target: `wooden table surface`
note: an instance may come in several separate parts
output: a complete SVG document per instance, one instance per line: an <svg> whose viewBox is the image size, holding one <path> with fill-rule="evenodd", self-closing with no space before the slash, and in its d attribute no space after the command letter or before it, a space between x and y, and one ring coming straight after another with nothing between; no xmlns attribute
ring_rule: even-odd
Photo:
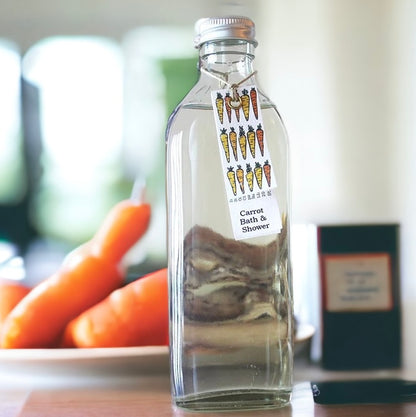
<svg viewBox="0 0 416 417"><path fill-rule="evenodd" d="M319 405L314 403L308 380L342 379L366 377L403 376L388 372L365 373L330 373L322 371L319 367L298 366L295 375L295 384L291 404L285 408L260 411L229 412L225 413L213 412L202 413L188 412L175 408L171 403L169 380L168 372L149 373L144 375L120 375L100 376L96 378L75 377L68 378L64 375L56 375L46 380L38 381L34 375L29 381L22 376L20 384L0 372L0 417L118 417L190 417L194 416L209 417L232 417L236 416L251 417L367 417L387 417L416 416L416 403L408 403L373 405Z"/></svg>
<svg viewBox="0 0 416 417"><path fill-rule="evenodd" d="M5 417L108 417L122 416L127 417L188 417L192 416L211 417L223 416L266 417L333 417L387 417L416 416L416 403L373 405L322 405L314 404L308 383L300 383L295 385L291 405L280 409L256 411L217 413L190 413L176 408L171 405L169 390L166 378L162 378L156 385L141 386L96 388L42 389L34 389L30 391L3 391L0 396L0 416Z"/></svg>

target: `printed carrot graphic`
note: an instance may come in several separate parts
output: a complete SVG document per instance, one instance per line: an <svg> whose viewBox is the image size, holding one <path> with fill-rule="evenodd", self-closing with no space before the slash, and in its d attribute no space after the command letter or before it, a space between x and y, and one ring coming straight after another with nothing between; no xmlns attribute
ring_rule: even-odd
<svg viewBox="0 0 416 417"><path fill-rule="evenodd" d="M266 160L263 166L263 169L266 180L269 187L271 186L271 166L268 161L269 160Z"/></svg>
<svg viewBox="0 0 416 417"><path fill-rule="evenodd" d="M249 126L248 129L247 135L250 151L254 159L255 157L255 134L254 130L252 126Z"/></svg>
<svg viewBox="0 0 416 417"><path fill-rule="evenodd" d="M259 162L256 162L254 170L254 174L256 178L257 183L260 189L262 188L262 179L263 171L261 166Z"/></svg>
<svg viewBox="0 0 416 417"><path fill-rule="evenodd" d="M229 167L228 169L227 176L229 181L232 188L233 194L235 195L237 194L236 183L235 173L233 167Z"/></svg>
<svg viewBox="0 0 416 417"><path fill-rule="evenodd" d="M229 161L230 163L230 154L228 140L227 130L224 128L225 129L221 129L220 138L225 154L228 163Z"/></svg>
<svg viewBox="0 0 416 417"><path fill-rule="evenodd" d="M258 143L260 150L262 156L264 156L264 132L262 128L261 124L259 124L256 130L256 135Z"/></svg>
<svg viewBox="0 0 416 417"><path fill-rule="evenodd" d="M236 106L232 106L233 110L234 109L236 117L238 122L240 121L240 114L241 100L239 95L237 91L235 91L232 101L239 104Z"/></svg>
<svg viewBox="0 0 416 417"><path fill-rule="evenodd" d="M238 165L236 172L238 182L240 186L240 188L243 194L244 194L244 172L240 165Z"/></svg>
<svg viewBox="0 0 416 417"><path fill-rule="evenodd" d="M226 112L228 117L228 120L231 124L231 119L232 111L230 103L231 102L231 98L230 93L226 93L225 97L224 99Z"/></svg>
<svg viewBox="0 0 416 417"><path fill-rule="evenodd" d="M231 145L232 151L233 149L233 154L236 161L238 160L237 149L237 134L232 126L230 129L229 137Z"/></svg>
<svg viewBox="0 0 416 417"><path fill-rule="evenodd" d="M253 110L254 114L256 119L258 119L258 109L257 96L257 92L255 88L253 86L250 91L250 97Z"/></svg>
<svg viewBox="0 0 416 417"><path fill-rule="evenodd" d="M253 186L254 174L250 165L251 164L246 164L246 178L250 191L253 191Z"/></svg>
<svg viewBox="0 0 416 417"><path fill-rule="evenodd" d="M223 113L224 111L223 106L224 100L221 94L222 93L217 93L216 104L216 106L220 122L223 123Z"/></svg>
<svg viewBox="0 0 416 417"><path fill-rule="evenodd" d="M242 126L240 126L239 129L239 144L242 155L244 160L246 159L246 146L247 142L246 137L244 130Z"/></svg>
<svg viewBox="0 0 416 417"><path fill-rule="evenodd" d="M243 112L246 120L248 121L249 117L250 99L248 93L249 92L245 89L242 91L243 95L241 96L241 100Z"/></svg>

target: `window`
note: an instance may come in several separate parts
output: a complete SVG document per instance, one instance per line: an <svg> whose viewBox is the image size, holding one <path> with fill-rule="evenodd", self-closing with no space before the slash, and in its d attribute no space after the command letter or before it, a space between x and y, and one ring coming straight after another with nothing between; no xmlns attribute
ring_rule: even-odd
<svg viewBox="0 0 416 417"><path fill-rule="evenodd" d="M16 45L8 41L0 39L0 66L1 70L0 85L0 176L0 205L16 204L21 199L25 190L23 159L21 148L22 144L21 137L20 96L20 54Z"/></svg>
<svg viewBox="0 0 416 417"><path fill-rule="evenodd" d="M145 179L146 185L146 193L152 204L152 222L142 245L146 247L148 257L158 262L166 262L165 236L166 232L165 205L165 131L168 118L171 112L196 81L198 75L197 70L198 53L192 49L193 28L169 27L160 27L155 26L140 28L127 33L123 41L123 49L125 60L125 78L124 161L129 177Z"/></svg>
<svg viewBox="0 0 416 417"><path fill-rule="evenodd" d="M43 40L32 47L25 55L23 61L23 78L28 90L34 90L35 98L28 110L33 113L26 128L31 137L27 140L41 144L37 162L32 160L32 166L37 166L41 173L38 182L33 185L36 189L34 204L34 221L40 232L47 236L79 243L90 238L111 205L124 195L121 158L123 97L123 67L121 50L118 44L104 38L78 37L56 37Z"/></svg>

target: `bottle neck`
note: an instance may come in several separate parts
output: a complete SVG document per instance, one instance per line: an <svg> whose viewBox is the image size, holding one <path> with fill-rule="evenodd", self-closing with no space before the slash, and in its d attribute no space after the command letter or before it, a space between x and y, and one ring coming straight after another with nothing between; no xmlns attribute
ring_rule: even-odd
<svg viewBox="0 0 416 417"><path fill-rule="evenodd" d="M254 77L253 63L254 59L254 45L248 42L241 40L225 40L219 41L206 42L200 47L199 64L201 71L201 79L206 77L209 78L211 74L216 77L216 84L220 83L218 79L224 80L225 84L235 84L240 82L251 75ZM254 78L251 77L247 82L253 82Z"/></svg>

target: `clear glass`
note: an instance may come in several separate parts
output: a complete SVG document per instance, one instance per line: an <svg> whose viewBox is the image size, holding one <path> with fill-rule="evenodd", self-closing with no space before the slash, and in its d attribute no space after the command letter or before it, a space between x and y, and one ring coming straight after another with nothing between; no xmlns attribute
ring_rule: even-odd
<svg viewBox="0 0 416 417"><path fill-rule="evenodd" d="M229 410L279 407L289 403L292 387L293 352L293 321L292 288L289 255L289 215L288 144L284 126L274 105L261 92L259 100L271 158L276 169L277 197L283 226L279 234L242 240L234 240L223 176L210 93L224 87L221 77L231 83L237 83L252 74L253 46L245 41L224 41L204 44L200 51L200 66L211 74L202 71L198 82L184 99L170 118L166 137L168 226L168 256L170 293L171 347L171 372L173 401L177 406L194 410ZM243 85L257 84L253 74Z"/></svg>

